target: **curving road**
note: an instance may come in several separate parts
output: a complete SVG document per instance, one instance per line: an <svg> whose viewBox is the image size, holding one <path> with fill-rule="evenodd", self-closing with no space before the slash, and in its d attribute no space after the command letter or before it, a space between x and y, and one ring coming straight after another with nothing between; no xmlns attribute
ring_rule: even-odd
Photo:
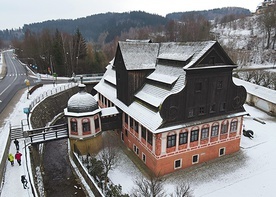
<svg viewBox="0 0 276 197"><path fill-rule="evenodd" d="M20 89L26 88L26 85L24 81L27 77L27 71L25 67L15 58L12 51L5 51L7 52L3 52L3 58L5 59L6 63L7 74L6 75L1 81L0 79L0 114L9 102Z"/></svg>
<svg viewBox="0 0 276 197"><path fill-rule="evenodd" d="M7 71L6 76L1 80L0 78L0 115L4 109L8 104L9 102L14 96L18 91L24 88L27 88L25 81L27 78L29 81L31 86L35 85L37 80L36 78L30 78L28 75L28 71L26 67L16 58L14 58L14 54L12 50L3 52L3 58L4 58L6 62L5 63ZM54 80L50 79L40 79L42 80L38 83L47 84L52 84ZM63 83L68 81L68 79L59 79L58 78L57 83Z"/></svg>

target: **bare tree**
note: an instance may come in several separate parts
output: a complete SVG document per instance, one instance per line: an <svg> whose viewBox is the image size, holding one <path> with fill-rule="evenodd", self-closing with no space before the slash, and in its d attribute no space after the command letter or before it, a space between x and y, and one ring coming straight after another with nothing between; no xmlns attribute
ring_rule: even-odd
<svg viewBox="0 0 276 197"><path fill-rule="evenodd" d="M276 90L276 73L272 73L272 81L271 86L272 84L272 89Z"/></svg>
<svg viewBox="0 0 276 197"><path fill-rule="evenodd" d="M242 72L241 77L242 79L249 82L253 79L254 75L254 72L252 71L245 71L247 72Z"/></svg>
<svg viewBox="0 0 276 197"><path fill-rule="evenodd" d="M180 184L175 187L175 192L174 196L173 194L170 196L175 197L192 197L193 195L192 196L192 191L189 184L185 183L186 182L181 182Z"/></svg>
<svg viewBox="0 0 276 197"><path fill-rule="evenodd" d="M266 33L267 38L266 49L269 49L271 44L271 38L272 30L276 28L275 26L276 22L276 6L271 6L267 8L266 8L264 12L260 18L261 25L263 26L266 32ZM275 42L275 34L273 38L272 39L273 43L273 47L274 49Z"/></svg>
<svg viewBox="0 0 276 197"><path fill-rule="evenodd" d="M253 77L254 81L257 85L261 85L262 82L265 76L265 72L264 71L256 70L257 71L253 71L254 76Z"/></svg>
<svg viewBox="0 0 276 197"><path fill-rule="evenodd" d="M101 160L104 170L103 174L105 182L105 187L106 187L108 179L108 173L114 168L118 158L116 150L112 145L110 141L107 141L107 143L104 143L104 147L102 151L99 154L99 160Z"/></svg>
<svg viewBox="0 0 276 197"><path fill-rule="evenodd" d="M133 188L133 192L132 196L137 197L161 197L165 196L165 193L163 189L164 182L165 180L158 176L151 175L149 179L144 178L146 177L141 177L135 180L135 187Z"/></svg>
<svg viewBox="0 0 276 197"><path fill-rule="evenodd" d="M262 85L265 87L270 87L271 83L272 85L273 79L273 73L269 72L265 72L264 74L263 83Z"/></svg>

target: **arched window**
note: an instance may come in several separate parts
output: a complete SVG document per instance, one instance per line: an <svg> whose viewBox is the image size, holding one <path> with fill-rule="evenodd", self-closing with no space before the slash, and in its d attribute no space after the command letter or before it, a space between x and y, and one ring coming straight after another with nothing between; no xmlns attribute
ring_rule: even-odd
<svg viewBox="0 0 276 197"><path fill-rule="evenodd" d="M83 133L85 133L89 132L90 134L91 130L90 121L88 118L84 118L83 120L82 118L82 127Z"/></svg>
<svg viewBox="0 0 276 197"><path fill-rule="evenodd" d="M214 123L211 128L211 137L214 137L218 136L219 130L219 124L218 123Z"/></svg>
<svg viewBox="0 0 276 197"><path fill-rule="evenodd" d="M99 122L99 118L96 118L95 120L94 118L95 130L98 130L100 127Z"/></svg>
<svg viewBox="0 0 276 197"><path fill-rule="evenodd" d="M188 140L188 131L186 130L180 133L179 134L179 145L186 144L187 144Z"/></svg>
<svg viewBox="0 0 276 197"><path fill-rule="evenodd" d="M221 134L225 134L228 133L228 126L229 124L227 120L223 122L222 121L221 128Z"/></svg>
<svg viewBox="0 0 276 197"><path fill-rule="evenodd" d="M237 119L235 119L231 121L230 130L230 132L236 132L238 127L238 123Z"/></svg>
<svg viewBox="0 0 276 197"><path fill-rule="evenodd" d="M209 137L209 127L205 127L201 129L201 139L208 139Z"/></svg>
<svg viewBox="0 0 276 197"><path fill-rule="evenodd" d="M171 134L167 136L167 148L169 148L175 146L176 146L176 134L171 135Z"/></svg>
<svg viewBox="0 0 276 197"><path fill-rule="evenodd" d="M70 130L72 134L76 134L78 132L78 128L77 130L78 127L77 124L77 120L75 118L71 118L70 123Z"/></svg>

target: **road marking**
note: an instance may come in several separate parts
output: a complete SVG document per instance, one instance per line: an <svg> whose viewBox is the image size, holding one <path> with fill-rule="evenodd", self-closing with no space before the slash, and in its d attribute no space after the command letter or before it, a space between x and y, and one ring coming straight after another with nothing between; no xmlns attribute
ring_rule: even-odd
<svg viewBox="0 0 276 197"><path fill-rule="evenodd" d="M0 94L1 95L15 82L18 77L17 75L16 75L12 82L12 83L9 84ZM9 55L7 55L10 60L15 71L17 74L17 71L14 64Z"/></svg>

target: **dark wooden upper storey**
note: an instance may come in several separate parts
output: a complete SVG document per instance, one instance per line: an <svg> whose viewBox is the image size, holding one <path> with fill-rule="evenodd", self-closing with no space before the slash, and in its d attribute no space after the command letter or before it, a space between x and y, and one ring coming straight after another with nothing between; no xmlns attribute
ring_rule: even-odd
<svg viewBox="0 0 276 197"><path fill-rule="evenodd" d="M232 71L236 66L223 49L218 42L212 41L206 42L180 43L161 43L127 42L119 42L114 61L113 68L116 72L116 84L117 98L127 106L135 101L140 103L151 110L159 113L162 119L162 123L159 128L170 126L177 124L235 113L244 111L243 105L246 98L246 91L244 87L235 85L232 80Z"/></svg>

